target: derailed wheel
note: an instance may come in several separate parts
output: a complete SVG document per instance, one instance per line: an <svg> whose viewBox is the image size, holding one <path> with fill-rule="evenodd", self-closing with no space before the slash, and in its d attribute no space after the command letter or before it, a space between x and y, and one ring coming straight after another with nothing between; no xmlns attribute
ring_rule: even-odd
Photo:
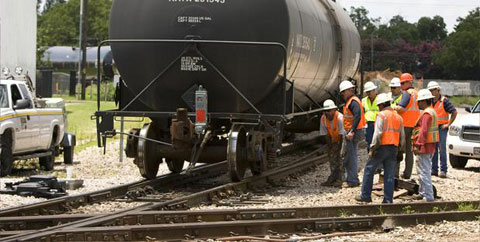
<svg viewBox="0 0 480 242"><path fill-rule="evenodd" d="M138 139L137 156L136 154L135 162L139 168L141 175L145 178L150 179L154 179L158 172L160 161L157 155L156 148L156 143L142 139L147 138L156 140L157 138L154 129L151 124L145 124L141 130L139 136L142 137Z"/></svg>
<svg viewBox="0 0 480 242"><path fill-rule="evenodd" d="M184 164L184 160L177 160L167 159L164 161L166 161L168 168L172 173L180 173L183 169Z"/></svg>
<svg viewBox="0 0 480 242"><path fill-rule="evenodd" d="M227 150L227 160L228 160L230 176L232 181L238 181L242 180L245 174L247 167L249 167L249 163L247 159L247 142L246 133L245 129L241 126L233 125L229 135Z"/></svg>

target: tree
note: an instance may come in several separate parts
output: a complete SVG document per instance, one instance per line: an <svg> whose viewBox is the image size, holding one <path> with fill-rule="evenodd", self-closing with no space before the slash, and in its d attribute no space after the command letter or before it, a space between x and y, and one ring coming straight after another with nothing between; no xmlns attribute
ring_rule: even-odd
<svg viewBox="0 0 480 242"><path fill-rule="evenodd" d="M363 7L355 8L356 7L351 7L349 16L351 18L358 30L362 39L369 38L371 34L375 31L376 31L376 27L374 24L375 22L379 22L380 18L375 19L371 18L368 17L368 13L370 12Z"/></svg>
<svg viewBox="0 0 480 242"><path fill-rule="evenodd" d="M469 12L468 16L458 19L458 24L455 28L455 31L448 36L445 40L443 48L434 54L434 62L442 67L445 71L445 75L451 78L462 79L472 79L477 80L480 76L480 8L479 7Z"/></svg>
<svg viewBox="0 0 480 242"><path fill-rule="evenodd" d="M67 1L65 0L46 0L45 3L42 13L46 13L47 12L55 5L59 3L64 3Z"/></svg>
<svg viewBox="0 0 480 242"><path fill-rule="evenodd" d="M400 15L396 15L389 21L388 25L382 25L379 27L378 36L389 41L393 43L400 41L404 41L410 43L418 44L420 42L418 36L418 32L415 24L410 23L401 16Z"/></svg>
<svg viewBox="0 0 480 242"><path fill-rule="evenodd" d="M442 17L438 16L434 16L433 18L425 17L420 18L416 25L418 31L419 39L423 41L443 41L447 35L446 25Z"/></svg>
<svg viewBox="0 0 480 242"><path fill-rule="evenodd" d="M51 0L51 6L38 17L38 28L37 30L39 46L47 46L66 45L77 46L78 44L79 26L79 18L80 0L71 0L67 1L63 0ZM88 26L89 26L87 35L90 38L89 43L92 45L97 45L100 41L108 38L109 13L111 8L112 0L97 0L93 1L89 1L88 11L89 13Z"/></svg>

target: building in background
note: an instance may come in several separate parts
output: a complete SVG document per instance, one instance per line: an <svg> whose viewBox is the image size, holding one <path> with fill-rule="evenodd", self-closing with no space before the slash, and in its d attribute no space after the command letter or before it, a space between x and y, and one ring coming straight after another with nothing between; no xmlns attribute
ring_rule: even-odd
<svg viewBox="0 0 480 242"><path fill-rule="evenodd" d="M0 70L5 67L9 68L11 74L15 73L15 69L20 66L23 70L23 73L28 73L35 86L36 84L36 46L37 24L36 0L0 0Z"/></svg>

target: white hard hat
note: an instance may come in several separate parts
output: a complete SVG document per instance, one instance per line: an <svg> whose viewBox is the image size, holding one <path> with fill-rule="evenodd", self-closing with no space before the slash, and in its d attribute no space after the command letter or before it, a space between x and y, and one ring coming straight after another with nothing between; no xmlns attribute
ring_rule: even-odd
<svg viewBox="0 0 480 242"><path fill-rule="evenodd" d="M339 86L340 92L344 92L343 91L348 89L356 87L350 82L351 81L345 80L341 82Z"/></svg>
<svg viewBox="0 0 480 242"><path fill-rule="evenodd" d="M373 90L377 88L377 87L374 83L369 81L368 83L367 81L364 85L364 92L368 92Z"/></svg>
<svg viewBox="0 0 480 242"><path fill-rule="evenodd" d="M420 91L419 89L418 95L418 99L416 100L420 101L424 100L433 99L434 97L431 92L427 89L421 89Z"/></svg>
<svg viewBox="0 0 480 242"><path fill-rule="evenodd" d="M334 102L335 101L333 101L329 99L325 100L327 101L324 101L322 110L327 110L336 109L337 107Z"/></svg>
<svg viewBox="0 0 480 242"><path fill-rule="evenodd" d="M390 95L389 95L386 93L382 93L380 94L376 97L376 101L377 105L380 104L387 102L390 102L392 100Z"/></svg>
<svg viewBox="0 0 480 242"><path fill-rule="evenodd" d="M441 89L441 88L438 82L434 81L430 81L427 86L428 91L429 90L436 89Z"/></svg>
<svg viewBox="0 0 480 242"><path fill-rule="evenodd" d="M396 77L392 78L392 79L389 86L392 87L401 87L401 83L399 78L397 77Z"/></svg>

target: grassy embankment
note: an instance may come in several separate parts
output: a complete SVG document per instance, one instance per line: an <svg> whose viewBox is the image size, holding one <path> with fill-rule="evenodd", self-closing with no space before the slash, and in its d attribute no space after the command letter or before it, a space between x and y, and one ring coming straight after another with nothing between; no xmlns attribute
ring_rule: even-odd
<svg viewBox="0 0 480 242"><path fill-rule="evenodd" d="M449 97L449 99L455 107L459 107L467 105L468 106L472 106L476 104L480 99L480 97L476 96L457 96L453 97Z"/></svg>
<svg viewBox="0 0 480 242"><path fill-rule="evenodd" d="M97 140L96 131L96 121L91 119L91 117L97 109L97 103L94 101L87 101L73 100L65 97L67 103L66 105L68 120L68 132L71 132L75 134L77 139L77 146L75 151L78 152L86 148L87 147L96 145ZM125 122L125 132L134 127L140 127L144 123L136 122ZM114 102L101 102L101 110L114 109L115 107ZM120 122L115 122L114 126L116 130L120 130ZM114 138L119 140L119 134ZM110 138L107 142L111 142Z"/></svg>

